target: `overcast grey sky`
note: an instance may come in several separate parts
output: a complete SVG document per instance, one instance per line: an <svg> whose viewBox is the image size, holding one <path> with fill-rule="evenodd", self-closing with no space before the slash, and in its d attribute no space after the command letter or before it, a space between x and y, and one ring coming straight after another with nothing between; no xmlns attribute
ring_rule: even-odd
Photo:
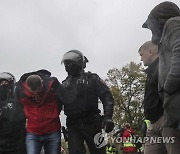
<svg viewBox="0 0 180 154"><path fill-rule="evenodd" d="M18 80L21 75L26 72L33 71L44 68L52 72L52 76L57 76L60 82L67 76L63 65L60 64L63 54L69 50L74 49L81 50L90 61L87 65L87 70L97 73L104 79L108 70L114 67L119 68L127 64L131 61L139 62L140 58L137 51L142 44L151 38L151 31L141 28L141 27L153 7L163 1L161 0L0 0L0 72L7 71L13 73ZM179 6L180 6L180 0L172 0ZM62 121L63 125L66 123L63 115Z"/></svg>
<svg viewBox="0 0 180 154"><path fill-rule="evenodd" d="M151 31L141 28L142 24L146 19L151 9L163 0L0 0L0 72L4 71L8 71L14 74L18 80L21 75L25 72L34 71L42 68L50 70L55 77L56 75L61 82L65 78L66 74L64 70L64 66L60 64L63 55L67 50L76 49L82 51L86 57L87 56L90 61L87 66L87 70L98 73L104 79L108 70L114 67L120 68L132 61L139 62L140 58L137 52L138 49L143 43L151 38ZM180 7L180 0L174 0L175 3Z"/></svg>

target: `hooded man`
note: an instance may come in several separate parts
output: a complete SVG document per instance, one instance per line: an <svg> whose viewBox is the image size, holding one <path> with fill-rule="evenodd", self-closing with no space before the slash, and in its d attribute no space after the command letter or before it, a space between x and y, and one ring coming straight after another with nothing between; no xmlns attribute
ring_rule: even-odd
<svg viewBox="0 0 180 154"><path fill-rule="evenodd" d="M142 27L150 29L152 33L152 39L151 39L154 44L158 45L159 59L159 90L160 96L163 101L164 111L164 117L162 121L160 127L164 129L161 129L163 137L175 137L173 143L166 143L166 148L168 152L173 154L180 153L180 147L179 149L180 141L180 113L179 115L180 109L180 70L180 11L178 6L172 2L166 1L159 4L153 8L145 22ZM164 125L165 122L165 127Z"/></svg>
<svg viewBox="0 0 180 154"><path fill-rule="evenodd" d="M20 102L23 104L24 108L25 115L27 119L26 138L26 145L28 154L39 154L43 146L46 154L60 154L60 149L61 143L60 139L61 137L60 128L61 130L61 125L59 117L61 109L62 97L62 87L56 77L51 77L51 73L46 70L38 70L38 71L26 73L22 75L20 79L17 84L16 95Z"/></svg>

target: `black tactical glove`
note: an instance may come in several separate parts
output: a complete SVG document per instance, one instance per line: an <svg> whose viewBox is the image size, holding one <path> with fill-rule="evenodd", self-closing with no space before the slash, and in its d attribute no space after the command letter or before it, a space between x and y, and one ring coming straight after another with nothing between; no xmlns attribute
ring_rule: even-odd
<svg viewBox="0 0 180 154"><path fill-rule="evenodd" d="M111 132L113 130L114 126L114 121L113 123L112 118L108 117L105 116L102 123L102 127L105 131L107 133Z"/></svg>

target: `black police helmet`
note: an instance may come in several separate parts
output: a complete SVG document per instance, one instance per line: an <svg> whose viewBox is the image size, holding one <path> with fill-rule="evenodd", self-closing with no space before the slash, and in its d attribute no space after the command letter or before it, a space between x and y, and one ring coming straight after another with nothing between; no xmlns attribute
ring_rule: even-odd
<svg viewBox="0 0 180 154"><path fill-rule="evenodd" d="M71 50L67 52L66 52L63 57L61 63L66 63L66 61L71 61L76 65L82 68L83 68L84 64L84 56L80 51L76 50Z"/></svg>
<svg viewBox="0 0 180 154"><path fill-rule="evenodd" d="M14 75L8 72L4 72L0 73L0 81L5 80L6 80L11 83L14 84L16 81Z"/></svg>

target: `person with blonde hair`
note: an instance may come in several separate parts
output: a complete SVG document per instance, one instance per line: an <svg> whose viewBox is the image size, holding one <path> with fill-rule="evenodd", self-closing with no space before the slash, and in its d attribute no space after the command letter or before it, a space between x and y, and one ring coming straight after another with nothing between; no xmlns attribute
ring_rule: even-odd
<svg viewBox="0 0 180 154"><path fill-rule="evenodd" d="M144 110L144 117L151 122L148 125L148 127L143 127L147 129L145 129L146 134L143 134L144 138L145 137L151 138L162 137L162 134L159 125L161 125L163 118L163 111L164 111L163 107L163 103L161 99L160 98L158 90L158 68L159 64L158 51L158 46L154 44L150 41L146 41L139 49L139 54L144 65L148 67L145 71L145 72L147 76L146 80L144 98L143 102ZM166 153L165 143L151 143L148 139L145 144L145 146L144 150L145 154L149 154L153 151L155 151L159 154L161 153L164 154ZM142 126L147 126L146 123Z"/></svg>

